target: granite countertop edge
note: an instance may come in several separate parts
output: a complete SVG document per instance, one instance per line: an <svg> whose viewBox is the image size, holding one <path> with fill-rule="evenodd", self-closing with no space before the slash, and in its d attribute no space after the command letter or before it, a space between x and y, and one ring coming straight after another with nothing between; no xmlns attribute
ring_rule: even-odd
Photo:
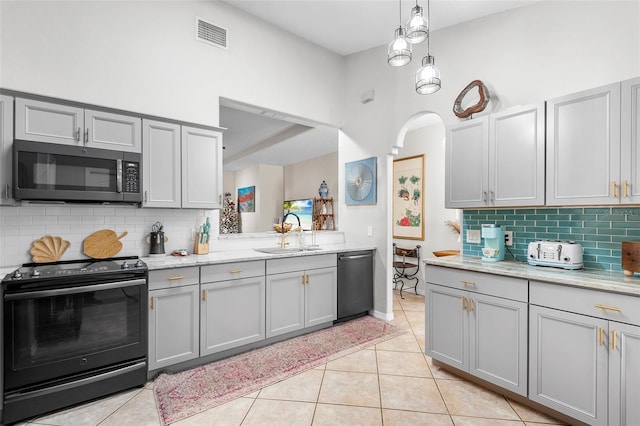
<svg viewBox="0 0 640 426"><path fill-rule="evenodd" d="M528 263L511 260L496 262L483 262L480 257L462 256L445 256L447 257L429 258L424 260L425 264L478 272L488 273L530 280L548 282L589 289L629 294L640 297L640 275L625 276L623 272L609 271L590 269L568 270L558 268L535 266L529 265Z"/></svg>
<svg viewBox="0 0 640 426"><path fill-rule="evenodd" d="M187 256L176 256L168 255L157 257L144 257L140 258L147 264L149 271L194 266L198 266L260 260L276 259L296 257L313 256L346 252L369 250L375 250L376 246L363 245L341 244L323 245L319 249L306 251L279 253L275 254L259 252L253 249L244 249L220 252L213 252L203 255L191 254Z"/></svg>

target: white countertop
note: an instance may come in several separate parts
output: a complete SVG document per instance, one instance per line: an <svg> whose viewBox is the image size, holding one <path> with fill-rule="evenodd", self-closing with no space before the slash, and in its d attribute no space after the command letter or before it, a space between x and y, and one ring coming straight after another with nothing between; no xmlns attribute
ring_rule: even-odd
<svg viewBox="0 0 640 426"><path fill-rule="evenodd" d="M167 255L159 257L143 257L142 259L147 265L149 270L167 269L190 266L198 266L210 264L216 264L257 260L306 256L310 256L343 252L366 250L376 250L374 246L357 245L341 243L341 244L322 245L319 249L315 250L295 252L290 252L274 254L259 252L253 249L249 249L233 250L221 252L213 252L203 255L199 255L191 254L187 256L177 256Z"/></svg>
<svg viewBox="0 0 640 426"><path fill-rule="evenodd" d="M628 277L622 272L603 271L589 269L573 270L536 266L532 266L525 262L519 262L511 260L496 262L484 262L478 257L452 256L429 258L423 261L428 265L441 266L465 270L495 274L518 278L556 283L591 289L630 294L640 297L640 274Z"/></svg>

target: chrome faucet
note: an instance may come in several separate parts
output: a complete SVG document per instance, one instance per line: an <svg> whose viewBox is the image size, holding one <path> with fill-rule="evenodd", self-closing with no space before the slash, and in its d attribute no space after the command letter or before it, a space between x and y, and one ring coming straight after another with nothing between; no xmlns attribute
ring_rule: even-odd
<svg viewBox="0 0 640 426"><path fill-rule="evenodd" d="M301 222L299 216L293 213L288 213L283 217L282 222L281 231L282 235L281 236L280 247L283 248L285 247L287 243L286 244L285 240L288 235L289 234L285 232L285 222L288 216L293 216L297 219L298 225L297 231L298 230L300 230L301 226Z"/></svg>

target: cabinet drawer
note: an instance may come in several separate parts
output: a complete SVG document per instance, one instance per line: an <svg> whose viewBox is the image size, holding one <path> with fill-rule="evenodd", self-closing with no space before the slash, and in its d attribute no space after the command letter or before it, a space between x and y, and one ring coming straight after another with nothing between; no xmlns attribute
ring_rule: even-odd
<svg viewBox="0 0 640 426"><path fill-rule="evenodd" d="M337 254L325 254L323 255L317 255L267 260L266 270L268 275L297 271L302 271L337 266Z"/></svg>
<svg viewBox="0 0 640 426"><path fill-rule="evenodd" d="M536 281L530 281L530 304L553 308L614 321L636 325L640 325L640 298L628 295L607 292Z"/></svg>
<svg viewBox="0 0 640 426"><path fill-rule="evenodd" d="M427 265L425 276L427 282L459 289L467 291L480 293L520 301L527 302L528 298L528 281L523 279L457 269Z"/></svg>
<svg viewBox="0 0 640 426"><path fill-rule="evenodd" d="M183 286L195 284L199 284L199 267L193 267L178 268L149 271L149 290L154 290L166 288Z"/></svg>
<svg viewBox="0 0 640 426"><path fill-rule="evenodd" d="M250 261L246 262L238 262L201 266L201 282L206 283L231 280L253 277L264 276L265 274L265 261Z"/></svg>

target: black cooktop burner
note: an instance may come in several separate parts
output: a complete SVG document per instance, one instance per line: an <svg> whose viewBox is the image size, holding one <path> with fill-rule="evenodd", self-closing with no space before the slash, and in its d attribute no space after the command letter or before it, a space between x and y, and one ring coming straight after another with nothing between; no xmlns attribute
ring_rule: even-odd
<svg viewBox="0 0 640 426"><path fill-rule="evenodd" d="M3 283L21 281L44 281L57 278L86 276L88 278L93 275L117 275L125 271L146 271L147 267L145 263L136 256L102 259L86 259L45 263L28 263L6 275L3 281Z"/></svg>

